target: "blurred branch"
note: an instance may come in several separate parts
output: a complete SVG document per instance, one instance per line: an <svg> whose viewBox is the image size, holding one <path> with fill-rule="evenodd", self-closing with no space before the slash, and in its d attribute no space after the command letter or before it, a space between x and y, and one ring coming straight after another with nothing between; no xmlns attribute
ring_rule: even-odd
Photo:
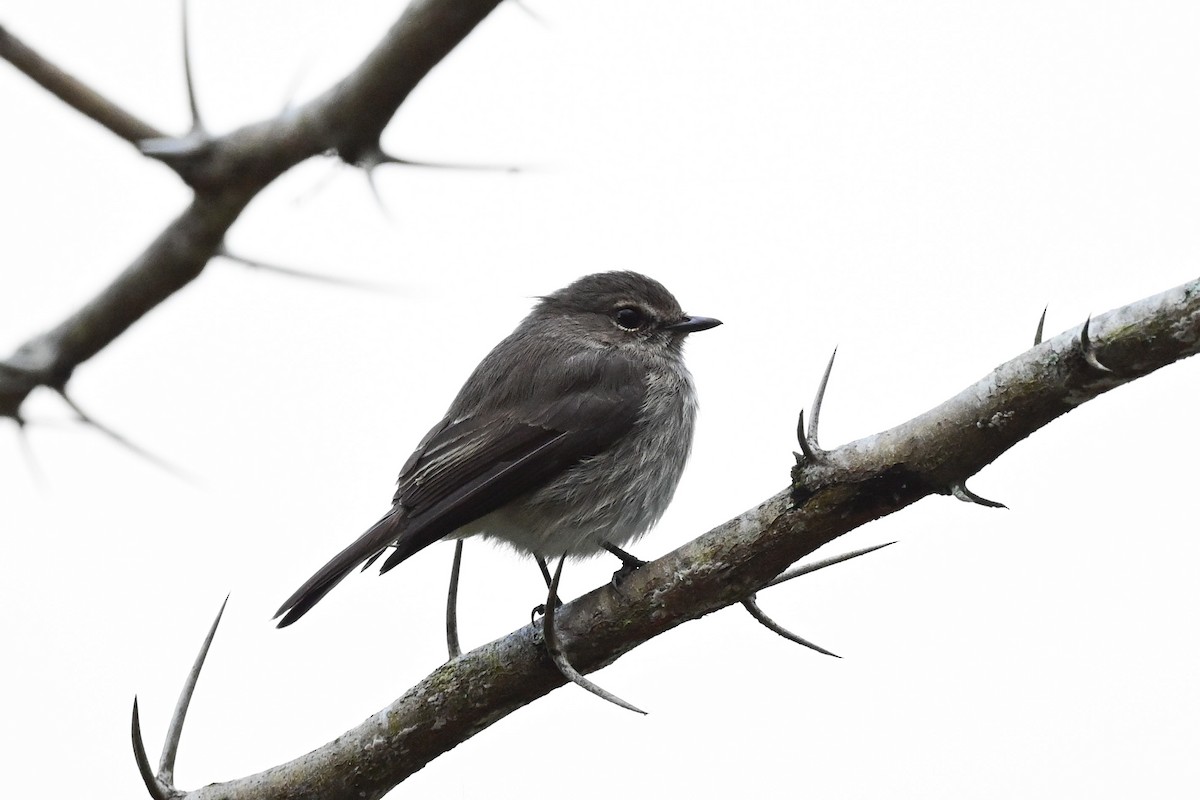
<svg viewBox="0 0 1200 800"><path fill-rule="evenodd" d="M48 61L6 29L0 24L0 57L8 61L17 69L56 97L126 141L134 145L141 140L164 136L157 129L121 108L76 78Z"/></svg>
<svg viewBox="0 0 1200 800"><path fill-rule="evenodd" d="M743 600L771 584L794 563L843 534L933 494L946 494L1039 428L1101 394L1200 351L1200 284L1198 280L1092 319L1088 342L1108 371L1102 372L1090 363L1081 340L1082 326L1043 343L1002 365L940 406L892 429L831 450L821 450L820 460L802 461L794 468L792 486L669 554L638 569L622 581L619 592L608 584L558 609L558 634L571 662L583 673L600 669L641 644L677 626ZM429 762L514 711L565 683L532 624L442 665L395 702L331 742L295 760L246 778L207 786L185 795L192 800L267 800L305 796L326 798L378 798Z"/></svg>
<svg viewBox="0 0 1200 800"><path fill-rule="evenodd" d="M143 153L168 165L195 191L191 204L106 288L51 330L33 337L0 363L0 415L20 420L20 408L30 392L39 385L63 389L77 366L103 349L149 311L198 276L212 257L221 252L225 234L252 199L285 171L311 157L331 152L353 165L365 154L379 150L379 136L404 100L432 68L499 4L499 0L419 0L410 4L380 42L355 70L314 100L276 116L214 138L197 126L180 137L167 136L121 109L41 57L0 26L0 56L55 95L126 140L135 143Z"/></svg>

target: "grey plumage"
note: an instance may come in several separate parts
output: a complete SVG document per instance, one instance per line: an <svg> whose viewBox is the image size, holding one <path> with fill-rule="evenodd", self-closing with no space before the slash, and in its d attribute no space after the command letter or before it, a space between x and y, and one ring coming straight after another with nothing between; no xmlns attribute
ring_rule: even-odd
<svg viewBox="0 0 1200 800"><path fill-rule="evenodd" d="M427 434L402 468L391 511L300 587L277 612L280 627L293 623L360 564L370 563L392 547L381 569L383 573L439 539L483 535L539 557L588 556L601 552L605 543L620 546L640 537L661 517L672 497L690 451L696 408L694 387L681 355L685 335L720 324L717 320L685 316L676 300L659 282L630 271L589 275L542 299L520 325L482 360L437 425Z"/></svg>

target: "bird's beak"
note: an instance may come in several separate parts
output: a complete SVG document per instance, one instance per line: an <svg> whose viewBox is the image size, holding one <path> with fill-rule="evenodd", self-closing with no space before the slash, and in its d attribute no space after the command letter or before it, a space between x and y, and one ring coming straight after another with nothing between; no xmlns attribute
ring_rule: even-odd
<svg viewBox="0 0 1200 800"><path fill-rule="evenodd" d="M720 320L712 318L699 316L686 316L678 322L666 326L662 329L669 331L679 333L688 333L706 330L723 324Z"/></svg>

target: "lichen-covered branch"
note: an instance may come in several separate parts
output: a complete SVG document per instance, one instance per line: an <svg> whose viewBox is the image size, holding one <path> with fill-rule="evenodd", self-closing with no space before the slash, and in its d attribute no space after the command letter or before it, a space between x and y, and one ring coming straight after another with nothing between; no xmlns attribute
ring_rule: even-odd
<svg viewBox="0 0 1200 800"><path fill-rule="evenodd" d="M907 484L919 482L923 492L947 493L1036 430L1094 397L1200 351L1200 279L1094 318L1034 347L1023 355L996 368L992 373L941 405L891 430L853 442L830 452L817 463L798 465L795 475L798 499L818 493L826 484L860 480L877 481L884 475L905 493L913 490ZM1100 369L1093 364L1084 341L1090 341L1091 355L1101 363ZM1085 328L1091 332L1081 341Z"/></svg>
<svg viewBox="0 0 1200 800"><path fill-rule="evenodd" d="M796 465L792 486L671 553L639 569L622 582L620 592L607 585L559 609L558 630L571 662L584 673L600 668L647 641L683 623L742 600L765 587L792 564L838 536L932 494L945 494L1039 428L1100 394L1200 351L1200 279L1090 320L1090 337L1098 359L1110 372L1101 372L1085 358L1077 328L1033 347L936 408L888 431L822 453L821 460ZM185 795L193 799L263 800L309 796L327 798L378 798L440 754L565 682L540 642L539 629L532 624L443 665L385 709L329 743L293 761L243 779L207 786Z"/></svg>
<svg viewBox="0 0 1200 800"><path fill-rule="evenodd" d="M410 4L361 65L320 96L277 117L248 125L226 135L213 137L200 128L172 139L129 114L44 59L0 26L0 56L64 101L173 169L196 192L190 205L103 291L52 329L29 339L7 358L0 359L0 415L19 420L23 400L39 385L62 389L78 365L96 354L162 301L197 277L211 258L222 250L225 233L255 196L288 169L313 156L333 151L350 163L378 150L381 131L422 78L499 4L499 0L422 0Z"/></svg>

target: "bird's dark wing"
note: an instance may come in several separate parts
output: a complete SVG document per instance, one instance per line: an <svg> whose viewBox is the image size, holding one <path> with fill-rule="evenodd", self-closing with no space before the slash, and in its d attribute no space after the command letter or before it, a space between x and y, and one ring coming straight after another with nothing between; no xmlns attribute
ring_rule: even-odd
<svg viewBox="0 0 1200 800"><path fill-rule="evenodd" d="M424 439L402 469L392 510L299 588L277 612L282 628L299 618L358 565L377 557L389 544L396 547L381 568L382 573L461 526L542 485L579 461L604 451L635 425L646 393L645 370L616 351L592 350L563 359L547 352L540 368L521 374L494 369L506 340L481 364L467 386L490 382L483 398L470 398L465 388L444 419Z"/></svg>
<svg viewBox="0 0 1200 800"><path fill-rule="evenodd" d="M384 572L445 535L544 484L568 468L607 449L635 425L646 393L645 371L619 353L600 350L557 361L557 367L535 373L536 385L528 387L517 401L485 406L475 413L454 418L434 430L400 476L394 502L405 508L408 524L382 568ZM497 387L500 396L512 387Z"/></svg>

